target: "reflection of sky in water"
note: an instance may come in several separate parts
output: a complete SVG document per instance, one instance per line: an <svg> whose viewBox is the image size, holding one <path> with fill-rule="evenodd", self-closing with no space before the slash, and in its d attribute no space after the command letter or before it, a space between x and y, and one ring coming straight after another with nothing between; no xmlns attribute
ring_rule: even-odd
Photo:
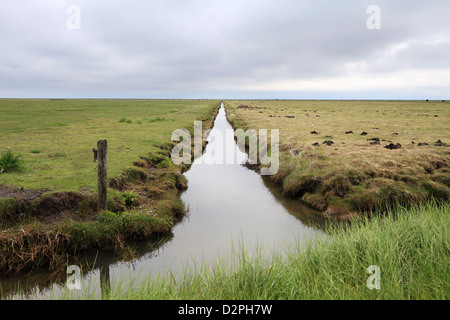
<svg viewBox="0 0 450 320"><path fill-rule="evenodd" d="M112 286L115 281L135 275L142 275L170 270L176 274L188 265L203 261L207 263L222 257L230 256L232 249L238 250L242 242L250 253L257 248L268 253L274 248L323 233L317 229L305 225L308 210L299 201L290 199L278 199L266 186L261 176L239 164L246 161L247 156L239 150L236 144L224 143L223 146L231 146L236 157L235 164L198 164L203 161L199 157L185 175L188 180L188 190L182 194L181 198L190 211L190 216L173 228L174 236L154 252L147 253L133 263L116 262L110 265L109 270ZM222 107L214 124L214 129L224 132L228 129L232 129L225 117L225 112ZM100 274L98 269L85 276L84 285L98 287ZM207 140L211 140L205 151L206 156L212 151L218 152L219 148L214 143L214 133ZM62 289L56 285L49 291L58 292ZM97 260L103 264L109 264L102 257Z"/></svg>

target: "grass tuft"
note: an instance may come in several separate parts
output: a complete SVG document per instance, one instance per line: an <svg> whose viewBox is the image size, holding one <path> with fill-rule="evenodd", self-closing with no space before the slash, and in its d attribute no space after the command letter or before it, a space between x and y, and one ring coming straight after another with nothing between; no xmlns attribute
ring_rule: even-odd
<svg viewBox="0 0 450 320"><path fill-rule="evenodd" d="M6 173L10 172L19 171L22 169L23 160L21 159L22 155L20 153L16 153L12 152L9 148L7 151L1 153L0 160L0 174L2 173Z"/></svg>

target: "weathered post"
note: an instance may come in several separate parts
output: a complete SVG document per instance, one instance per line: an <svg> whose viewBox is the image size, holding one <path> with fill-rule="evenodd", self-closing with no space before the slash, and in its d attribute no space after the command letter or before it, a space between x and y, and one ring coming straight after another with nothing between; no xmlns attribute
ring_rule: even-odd
<svg viewBox="0 0 450 320"><path fill-rule="evenodd" d="M97 194L98 210L101 211L107 211L107 140L99 140L97 143L97 155L98 187Z"/></svg>

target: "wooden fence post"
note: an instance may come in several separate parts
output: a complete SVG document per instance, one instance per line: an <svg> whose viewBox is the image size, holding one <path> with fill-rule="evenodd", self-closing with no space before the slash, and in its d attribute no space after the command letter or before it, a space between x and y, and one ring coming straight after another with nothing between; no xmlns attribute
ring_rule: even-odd
<svg viewBox="0 0 450 320"><path fill-rule="evenodd" d="M98 211L107 211L107 140L99 140L97 143L97 154L98 188L97 193Z"/></svg>

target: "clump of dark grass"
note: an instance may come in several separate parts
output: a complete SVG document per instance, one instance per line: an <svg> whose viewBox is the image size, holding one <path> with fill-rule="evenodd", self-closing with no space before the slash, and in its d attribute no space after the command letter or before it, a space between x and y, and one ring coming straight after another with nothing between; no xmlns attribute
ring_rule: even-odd
<svg viewBox="0 0 450 320"><path fill-rule="evenodd" d="M126 117L122 117L119 121L121 123L125 123L130 124L133 122L129 119L124 118Z"/></svg>
<svg viewBox="0 0 450 320"><path fill-rule="evenodd" d="M19 153L15 153L13 152L9 149L7 149L7 151L1 153L0 160L0 174L3 173L18 171L22 169L23 161L21 158L23 156Z"/></svg>
<svg viewBox="0 0 450 320"><path fill-rule="evenodd" d="M51 158L65 158L67 157L66 153L62 152L56 152L48 154L48 157Z"/></svg>
<svg viewBox="0 0 450 320"><path fill-rule="evenodd" d="M136 204L137 198L137 194L133 191L125 191L122 195L122 202L125 206L129 207Z"/></svg>
<svg viewBox="0 0 450 320"><path fill-rule="evenodd" d="M125 174L127 178L128 181L132 183L139 181L145 182L146 181L148 176L147 171L145 168L136 167L132 167L127 170L126 170Z"/></svg>
<svg viewBox="0 0 450 320"><path fill-rule="evenodd" d="M173 167L173 164L170 158L165 156L163 160L159 162L157 166L160 168L169 168Z"/></svg>
<svg viewBox="0 0 450 320"><path fill-rule="evenodd" d="M159 117L159 116L157 117L152 119L150 118L144 119L149 122L151 122L149 123L156 122L165 121L165 118Z"/></svg>

